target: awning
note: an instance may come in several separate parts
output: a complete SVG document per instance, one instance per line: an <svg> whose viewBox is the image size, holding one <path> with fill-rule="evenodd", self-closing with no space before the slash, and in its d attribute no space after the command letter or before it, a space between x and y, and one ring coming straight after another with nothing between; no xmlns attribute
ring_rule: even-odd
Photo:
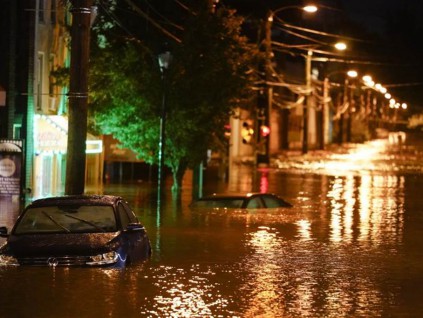
<svg viewBox="0 0 423 318"><path fill-rule="evenodd" d="M67 153L68 118L64 116L54 115L37 115L34 116L34 146L36 154L43 153ZM102 140L98 139L94 136L87 134L86 144L87 143L86 153L102 153Z"/></svg>

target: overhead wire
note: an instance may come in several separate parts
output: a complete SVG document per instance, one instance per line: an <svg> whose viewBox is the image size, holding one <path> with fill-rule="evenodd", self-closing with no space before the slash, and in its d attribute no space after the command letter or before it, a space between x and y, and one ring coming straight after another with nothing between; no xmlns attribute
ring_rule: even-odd
<svg viewBox="0 0 423 318"><path fill-rule="evenodd" d="M179 38L163 27L153 19L141 9L131 0L125 0L125 1L131 8L133 10L147 20L155 27L159 30L165 35L173 40L178 43L182 42L180 38Z"/></svg>

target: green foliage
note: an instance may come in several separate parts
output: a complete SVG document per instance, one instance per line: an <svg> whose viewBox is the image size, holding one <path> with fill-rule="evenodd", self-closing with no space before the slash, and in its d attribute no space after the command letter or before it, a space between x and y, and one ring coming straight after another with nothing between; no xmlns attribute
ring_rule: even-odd
<svg viewBox="0 0 423 318"><path fill-rule="evenodd" d="M184 23L181 42L172 48L173 61L163 83L155 54L137 41L132 41L127 38L111 36L113 30L108 23L106 28L98 28L97 36L94 41L101 39L102 45L92 49L93 54L91 69L91 102L96 126L102 133L111 134L121 142L123 146L131 149L137 153L139 157L150 163L156 163L158 151L160 112L164 87L166 87L167 115L166 127L165 164L172 169L175 178L180 178L187 167L193 167L202 161L207 150L219 144L218 140L224 140L224 128L234 107L247 107L254 95L251 88L255 79L252 70L258 59L258 50L247 41L241 34L242 19L232 11L222 8L213 14L203 8L199 8L195 15L191 15ZM173 180L178 184L179 180Z"/></svg>

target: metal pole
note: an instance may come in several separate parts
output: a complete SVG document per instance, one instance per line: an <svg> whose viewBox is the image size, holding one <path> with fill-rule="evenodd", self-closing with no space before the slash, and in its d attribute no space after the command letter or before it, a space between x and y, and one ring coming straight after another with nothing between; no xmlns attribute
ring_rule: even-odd
<svg viewBox="0 0 423 318"><path fill-rule="evenodd" d="M305 154L308 152L308 111L310 107L311 103L311 89L312 91L311 82L311 64L313 52L312 50L307 50L306 63L305 73L306 81L306 97L303 109L303 138L302 153Z"/></svg>
<svg viewBox="0 0 423 318"><path fill-rule="evenodd" d="M162 67L162 81L163 85L162 106L160 118L159 144L158 167L158 202L160 202L161 193L162 189L163 178L164 158L165 133L166 117L166 69Z"/></svg>

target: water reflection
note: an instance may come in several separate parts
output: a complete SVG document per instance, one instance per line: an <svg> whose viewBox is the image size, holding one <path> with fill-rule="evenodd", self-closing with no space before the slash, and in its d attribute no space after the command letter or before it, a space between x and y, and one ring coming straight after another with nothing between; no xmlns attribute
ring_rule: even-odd
<svg viewBox="0 0 423 318"><path fill-rule="evenodd" d="M327 195L330 201L331 212L330 217L330 239L334 242L352 242L357 240L363 244L379 244L389 242L394 242L399 243L402 241L404 209L404 176L397 176L365 175L360 177L356 176L336 177L332 182Z"/></svg>
<svg viewBox="0 0 423 318"><path fill-rule="evenodd" d="M244 317L276 317L284 314L284 310L281 300L283 296L280 286L281 282L281 274L282 270L279 264L280 255L283 245L281 238L275 229L267 227L261 226L254 232L250 233L247 239L247 244L252 250L252 254L246 261L245 269L248 273L245 282L245 286L240 288L244 299L248 299L248 305L245 311Z"/></svg>
<svg viewBox="0 0 423 318"><path fill-rule="evenodd" d="M249 166L241 166L234 173L238 176L227 184L208 184L208 189L223 189L227 191L270 191L280 195L295 206L290 209L239 211L193 211L188 208L191 198L190 184L185 182L181 202L173 201L168 191L158 214L155 191L144 184L118 185L106 185L103 192L125 196L147 228L153 247L153 256L149 262L121 271L51 268L0 268L0 285L2 289L0 305L5 316L11 313L18 317L50 317L67 315L71 317L383 317L415 317L423 315L422 294L419 287L423 282L422 204L423 198L419 191L423 186L423 176L386 169L387 160L381 166L374 160L375 170L360 170L366 163L366 157L361 155L342 156L343 168L325 173L320 170L281 170L263 169L253 172ZM385 158L388 150L380 143L370 145L382 153L373 153L372 159ZM394 167L396 162L389 161L390 166ZM347 172L347 167L357 170Z"/></svg>

